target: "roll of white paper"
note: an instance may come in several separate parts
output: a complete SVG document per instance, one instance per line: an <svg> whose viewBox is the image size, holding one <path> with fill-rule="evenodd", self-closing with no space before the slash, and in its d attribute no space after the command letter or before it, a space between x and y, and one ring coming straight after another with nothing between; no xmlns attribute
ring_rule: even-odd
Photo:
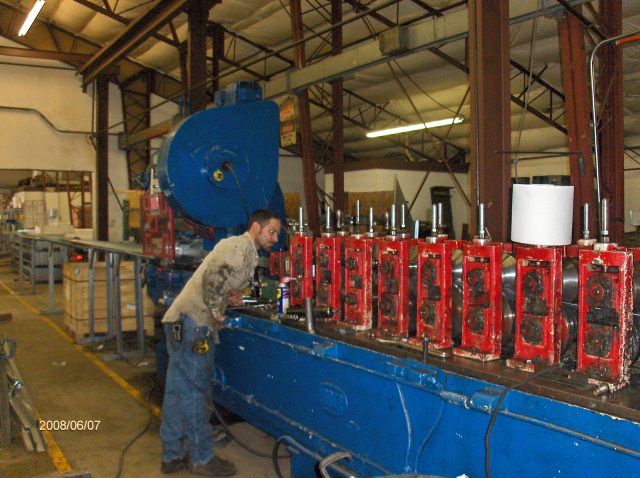
<svg viewBox="0 0 640 478"><path fill-rule="evenodd" d="M511 240L517 242L531 245L550 246L571 244L572 234L573 204L573 186L537 185L528 185L515 184L513 190Z"/></svg>

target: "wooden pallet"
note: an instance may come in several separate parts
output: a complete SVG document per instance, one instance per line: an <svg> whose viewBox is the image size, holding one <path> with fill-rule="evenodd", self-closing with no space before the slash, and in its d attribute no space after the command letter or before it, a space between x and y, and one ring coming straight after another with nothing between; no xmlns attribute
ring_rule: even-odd
<svg viewBox="0 0 640 478"><path fill-rule="evenodd" d="M71 337L77 340L89 336L89 323L88 319L77 319L65 313L63 324L65 329ZM108 330L108 324L107 319L94 319L94 335L105 335ZM136 321L136 317L130 318L122 318L122 328L123 332L133 332L137 330ZM144 327L146 336L153 336L155 324L153 315L144 316Z"/></svg>

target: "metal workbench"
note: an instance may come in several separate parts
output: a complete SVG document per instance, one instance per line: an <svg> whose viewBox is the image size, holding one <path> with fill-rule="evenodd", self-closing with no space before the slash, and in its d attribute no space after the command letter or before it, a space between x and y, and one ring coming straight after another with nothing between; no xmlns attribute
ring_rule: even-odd
<svg viewBox="0 0 640 478"><path fill-rule="evenodd" d="M33 249L37 241L44 241L48 243L49 293L49 305L42 313L49 314L61 313L60 309L55 309L54 294L54 256L56 246L62 248L63 258L63 264L67 257L69 248L81 249L87 251L89 269L89 285L88 289L89 301L89 336L85 339L77 339L78 343L92 343L103 342L116 338L117 354L124 354L123 345L120 285L120 263L123 256L133 257L134 263L134 281L136 304L136 325L138 352L143 356L145 352L144 331L144 319L141 270L143 262L154 257L143 254L142 247L138 244L72 239L57 235L41 235L23 231L14 233L20 242L20 251L29 246ZM104 253L106 265L107 309L107 334L99 337L95 335L94 298L94 266L96 253ZM23 295L24 266L22 257L19 259L19 293ZM30 276L31 287L30 292L35 294L35 276L32 272Z"/></svg>

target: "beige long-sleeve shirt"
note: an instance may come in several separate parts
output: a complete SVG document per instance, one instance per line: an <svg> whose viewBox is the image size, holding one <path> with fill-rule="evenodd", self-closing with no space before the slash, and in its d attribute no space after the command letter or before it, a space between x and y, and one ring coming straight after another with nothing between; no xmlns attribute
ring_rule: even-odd
<svg viewBox="0 0 640 478"><path fill-rule="evenodd" d="M175 322L180 318L180 314L186 314L199 326L203 325L216 326L218 322L224 319L224 313L227 306L228 294L229 290L241 290L246 287L258 263L257 250L253 238L246 232L239 236L234 236L221 240L206 257L164 315L162 322Z"/></svg>

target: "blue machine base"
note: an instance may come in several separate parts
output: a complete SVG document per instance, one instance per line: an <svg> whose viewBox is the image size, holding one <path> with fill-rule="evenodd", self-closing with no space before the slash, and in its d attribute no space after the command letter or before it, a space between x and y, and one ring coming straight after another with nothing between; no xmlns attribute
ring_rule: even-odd
<svg viewBox="0 0 640 478"><path fill-rule="evenodd" d="M282 439L293 453L292 477L314 477L317 460L338 451L348 452L353 460L340 462L342 470L332 470L332 476L381 476L395 474L426 474L440 476L485 476L485 433L503 387L483 380L471 378L416 361L385 354L305 332L262 319L232 313L228 326L221 334L221 344L217 350L214 383L216 401L274 437ZM509 392L500 410L490 439L491 473L493 477L591 477L640 476L640 424L534 394L514 390Z"/></svg>

